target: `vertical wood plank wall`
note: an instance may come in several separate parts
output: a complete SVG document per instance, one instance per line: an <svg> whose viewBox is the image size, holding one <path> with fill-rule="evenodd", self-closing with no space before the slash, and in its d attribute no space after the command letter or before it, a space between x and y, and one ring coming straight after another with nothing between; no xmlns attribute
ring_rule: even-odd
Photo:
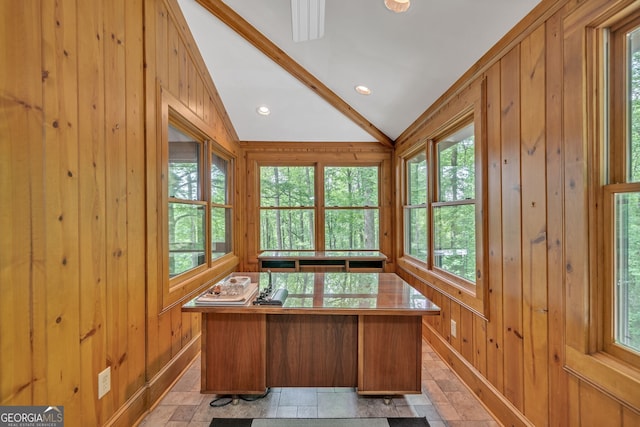
<svg viewBox="0 0 640 427"><path fill-rule="evenodd" d="M244 152L254 159L275 154L259 144L240 145L175 0L0 1L0 63L0 192L10 199L0 215L0 405L64 405L67 426L112 425L129 426L155 402L199 350L199 315L181 313L179 304L163 309L157 208L159 188L158 139L158 88L169 91L215 131L214 139L234 156L236 176L235 197L236 252L244 258L243 269L255 268L251 234L256 218L239 219L251 197ZM543 0L544 10L508 36L455 85L461 89L480 79L486 79L488 308L485 316L440 292L407 271L397 271L442 308L442 316L430 320L424 331L436 350L505 425L567 426L640 425L639 408L613 396L603 385L566 369L567 349L587 350L583 314L578 304L589 305L588 271L587 146L584 133L583 58L564 54L586 50L579 24L569 18L572 11L592 5L594 10L630 0ZM109 365L112 371L112 390L103 399L97 400L97 375ZM283 149L290 158L313 155L339 156L341 151L309 146L300 150ZM398 202L397 172L385 174L385 205ZM419 129L396 143L398 157L420 138ZM390 210L382 220L388 236L398 236ZM383 239L384 251L392 256L397 251L391 237ZM447 108L446 95L424 114ZM450 319L457 321L458 338L450 336ZM370 149L362 146L352 150L362 153Z"/></svg>
<svg viewBox="0 0 640 427"><path fill-rule="evenodd" d="M156 202L157 180L156 149L157 87L162 84L216 131L215 139L237 158L236 167L242 168L237 139L175 0L24 1L0 3L0 19L4 30L0 38L0 188L10 203L0 212L0 405L64 405L66 426L131 425L160 396L199 350L199 316L180 312L180 304L161 311L158 269ZM97 400L97 373L111 366L111 391Z"/></svg>
<svg viewBox="0 0 640 427"><path fill-rule="evenodd" d="M590 0L547 2L548 9L537 22L513 32L494 48L494 58L482 62L427 111L428 115L408 129L396 144L396 155L401 157L425 137L431 120L436 121L440 111L446 111L457 93L480 79L486 82L487 197L489 289L486 312L481 314L430 285L426 275L403 269L404 263L398 263L397 272L442 307L442 315L425 323L424 334L446 361L504 425L567 426L631 426L640 423L640 408L632 403L637 395L630 384L620 385L621 398L605 390L609 386L589 379L588 364L568 368L567 348L588 351L584 311L590 305L589 266L588 156L591 149L584 134L587 105L584 82L586 41L584 27L607 7L615 11L634 2L624 1ZM450 335L450 320L456 320L458 339ZM582 9L583 18L572 18L571 14ZM397 216L401 205L397 202Z"/></svg>

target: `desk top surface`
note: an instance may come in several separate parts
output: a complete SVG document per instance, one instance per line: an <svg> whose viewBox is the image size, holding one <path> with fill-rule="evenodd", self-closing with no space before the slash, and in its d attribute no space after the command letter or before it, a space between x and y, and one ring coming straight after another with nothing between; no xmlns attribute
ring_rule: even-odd
<svg viewBox="0 0 640 427"><path fill-rule="evenodd" d="M183 311L239 313L252 313L263 312L277 314L313 313L320 314L364 314L387 315L438 315L441 309L394 273L350 273L318 272L306 273L296 272L294 273L271 273L272 290L284 288L288 291L288 296L283 306L263 306L248 304L243 306L209 305L198 304L195 298L182 306ZM231 276L249 276L252 283L257 283L261 291L269 286L269 273L263 272L259 273L255 272L250 273L238 272ZM210 283L211 287L217 283Z"/></svg>

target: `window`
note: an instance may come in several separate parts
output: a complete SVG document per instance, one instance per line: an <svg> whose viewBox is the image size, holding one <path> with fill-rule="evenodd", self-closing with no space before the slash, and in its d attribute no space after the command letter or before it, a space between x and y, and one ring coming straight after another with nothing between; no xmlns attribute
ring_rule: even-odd
<svg viewBox="0 0 640 427"><path fill-rule="evenodd" d="M168 260L168 276L172 278L208 268L210 262L232 251L232 240L230 192L228 171L230 161L214 151L214 145L195 129L190 129L175 116L168 126L167 194L168 198L167 220ZM172 287L183 280L173 280Z"/></svg>
<svg viewBox="0 0 640 427"><path fill-rule="evenodd" d="M204 142L178 129L170 123L169 127L168 189L168 234L169 256L169 276L173 277L202 265L206 262L205 255L206 227L205 229L206 203L202 189L203 153Z"/></svg>
<svg viewBox="0 0 640 427"><path fill-rule="evenodd" d="M632 20L611 29L609 59L609 105L608 110L609 126L604 167L606 171L604 190L604 246L607 256L605 267L605 350L627 361L640 362L640 16Z"/></svg>
<svg viewBox="0 0 640 427"><path fill-rule="evenodd" d="M428 250L428 232L427 223L428 219L427 200L427 165L426 152L423 150L407 160L405 173L406 177L406 204L404 207L404 249L406 254L426 262Z"/></svg>
<svg viewBox="0 0 640 427"><path fill-rule="evenodd" d="M427 122L421 130L413 136L414 143L399 149L398 175L401 179L402 193L398 207L402 209L402 232L397 236L403 240L398 243L402 251L397 261L397 268L424 281L430 286L480 313L488 314L488 290L483 273L486 269L485 242L487 219L483 212L482 202L487 183L484 132L485 121L486 83L480 79L449 103L437 120Z"/></svg>
<svg viewBox="0 0 640 427"><path fill-rule="evenodd" d="M379 238L379 166L334 166L315 164L311 165L259 165L260 185L259 215L260 219L260 250L379 250Z"/></svg>
<svg viewBox="0 0 640 427"><path fill-rule="evenodd" d="M314 168L310 166L262 166L260 170L260 234L261 250L314 250L314 202L315 198L314 185Z"/></svg>
<svg viewBox="0 0 640 427"><path fill-rule="evenodd" d="M346 167L333 166L324 168L325 226L325 250L363 250L379 248L379 236L378 167Z"/></svg>
<svg viewBox="0 0 640 427"><path fill-rule="evenodd" d="M437 171L437 183L433 203L431 204L433 221L433 266L474 283L476 272L476 243L475 204L475 167L474 128L471 124L458 131L440 140L435 142Z"/></svg>
<svg viewBox="0 0 640 427"><path fill-rule="evenodd" d="M211 193L211 260L219 258L228 253L232 253L232 230L231 226L232 222L232 207L230 203L229 168L230 161L211 151L211 179L210 183Z"/></svg>

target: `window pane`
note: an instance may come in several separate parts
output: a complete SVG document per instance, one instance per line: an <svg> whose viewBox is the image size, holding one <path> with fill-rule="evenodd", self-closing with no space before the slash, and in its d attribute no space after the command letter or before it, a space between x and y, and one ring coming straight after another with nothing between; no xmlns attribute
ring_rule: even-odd
<svg viewBox="0 0 640 427"><path fill-rule="evenodd" d="M475 283L476 259L476 251L475 204L462 204L456 205L434 206L433 213L434 231L434 265L451 273Z"/></svg>
<svg viewBox="0 0 640 427"><path fill-rule="evenodd" d="M615 330L615 341L640 352L640 193L623 193L615 195L615 309L616 313Z"/></svg>
<svg viewBox="0 0 640 427"><path fill-rule="evenodd" d="M314 205L314 167L292 167L262 166L260 169L260 206L267 207L306 207Z"/></svg>
<svg viewBox="0 0 640 427"><path fill-rule="evenodd" d="M407 161L407 204L410 205L425 204L427 201L427 169L426 154L423 152Z"/></svg>
<svg viewBox="0 0 640 427"><path fill-rule="evenodd" d="M192 138L169 124L169 144L168 185L168 196L171 198L177 198L187 200L200 200L200 171L199 167L200 161L200 144Z"/></svg>
<svg viewBox="0 0 640 427"><path fill-rule="evenodd" d="M378 206L378 167L374 166L370 167L325 167L324 173L325 185L325 206L331 206L349 207L352 206Z"/></svg>
<svg viewBox="0 0 640 427"><path fill-rule="evenodd" d="M446 202L469 199L475 199L475 171L474 138L474 129L473 125L469 125L447 138L437 143L438 153L438 201Z"/></svg>
<svg viewBox="0 0 640 427"><path fill-rule="evenodd" d="M228 203L228 184L227 180L228 166L228 161L212 153L211 156L211 202L215 204L224 205Z"/></svg>
<svg viewBox="0 0 640 427"><path fill-rule="evenodd" d="M260 230L261 250L314 250L314 211L311 209L262 209L260 212Z"/></svg>
<svg viewBox="0 0 640 427"><path fill-rule="evenodd" d="M211 210L211 242L212 250L211 255L212 259L215 259L232 252L232 232L231 227L232 221L230 208L212 207Z"/></svg>
<svg viewBox="0 0 640 427"><path fill-rule="evenodd" d="M404 249L406 254L421 260L426 261L428 252L427 225L427 208L423 207L413 208L409 207L405 209L405 216L404 220L405 228L405 247Z"/></svg>
<svg viewBox="0 0 640 427"><path fill-rule="evenodd" d="M358 250L362 249L377 250L379 247L379 213L377 209L342 209L340 210L327 210L325 213L325 246L326 250Z"/></svg>
<svg viewBox="0 0 640 427"><path fill-rule="evenodd" d="M629 161L628 168L628 178L630 182L640 182L640 27L627 34L629 53L628 57L629 93L628 107L629 121L628 138L630 142L628 156Z"/></svg>
<svg viewBox="0 0 640 427"><path fill-rule="evenodd" d="M169 274L172 276L182 273L205 263L205 207L201 205L197 205L178 203L169 203L168 209L169 225L168 233L169 235Z"/></svg>

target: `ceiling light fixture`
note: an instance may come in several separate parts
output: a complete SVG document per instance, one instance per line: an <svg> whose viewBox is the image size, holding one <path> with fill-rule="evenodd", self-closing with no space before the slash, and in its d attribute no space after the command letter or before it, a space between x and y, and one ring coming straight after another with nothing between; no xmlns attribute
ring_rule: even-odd
<svg viewBox="0 0 640 427"><path fill-rule="evenodd" d="M404 12L408 10L410 6L410 0L384 0L385 6L390 10L396 13L399 13Z"/></svg>
<svg viewBox="0 0 640 427"><path fill-rule="evenodd" d="M371 94L371 90L366 86L362 85L358 85L354 87L355 91L362 95L369 95Z"/></svg>
<svg viewBox="0 0 640 427"><path fill-rule="evenodd" d="M259 106L256 110L259 115L268 116L270 113L270 109L266 106L262 105L264 106Z"/></svg>
<svg viewBox="0 0 640 427"><path fill-rule="evenodd" d="M292 28L293 38L294 42L298 42L312 40L322 38L324 34L325 8L325 0L291 0L291 8Z"/></svg>

